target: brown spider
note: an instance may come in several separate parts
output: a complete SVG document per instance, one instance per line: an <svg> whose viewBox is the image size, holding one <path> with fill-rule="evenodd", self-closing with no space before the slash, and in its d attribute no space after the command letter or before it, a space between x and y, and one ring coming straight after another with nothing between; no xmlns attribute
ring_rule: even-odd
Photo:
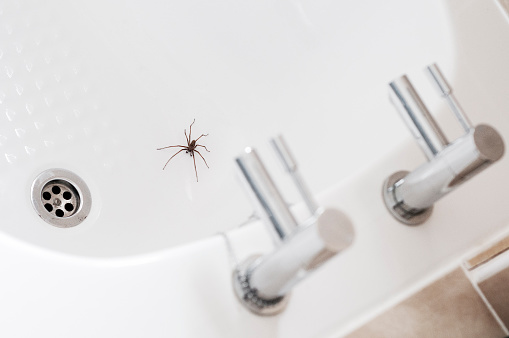
<svg viewBox="0 0 509 338"><path fill-rule="evenodd" d="M187 142L187 146L179 145L175 145L156 149L160 150L168 148L177 147L183 148L176 153L168 160L163 168L163 171L172 158L182 151L186 151L187 154L188 152L192 158L193 156L194 167L196 175L197 181L198 183L198 178L195 159L194 152L198 153L203 160L207 167L209 169L207 162L201 154L196 148L199 147L204 147L207 152L211 152L203 145L196 144L200 138L204 136L208 136L208 134L203 134L195 140L191 140L191 130L192 126L195 122L194 118L190 128L190 133L188 138L185 128L184 132Z"/></svg>

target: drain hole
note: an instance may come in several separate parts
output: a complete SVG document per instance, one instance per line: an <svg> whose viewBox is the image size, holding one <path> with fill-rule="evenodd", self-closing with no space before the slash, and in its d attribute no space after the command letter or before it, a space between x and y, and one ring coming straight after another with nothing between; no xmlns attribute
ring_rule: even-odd
<svg viewBox="0 0 509 338"><path fill-rule="evenodd" d="M67 170L55 168L47 170L40 174L35 180L32 185L32 204L39 215L43 220L55 226L66 228L75 226L84 221L87 217L91 208L91 194L85 182L77 175Z"/></svg>
<svg viewBox="0 0 509 338"><path fill-rule="evenodd" d="M80 206L81 200L78 192L74 186L68 181L57 179L45 184L43 188L42 197L45 209L53 215L60 218L67 218L73 216Z"/></svg>

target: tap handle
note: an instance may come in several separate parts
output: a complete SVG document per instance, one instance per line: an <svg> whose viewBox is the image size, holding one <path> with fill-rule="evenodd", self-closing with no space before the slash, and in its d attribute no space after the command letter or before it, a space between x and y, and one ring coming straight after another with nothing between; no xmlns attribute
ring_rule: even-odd
<svg viewBox="0 0 509 338"><path fill-rule="evenodd" d="M450 108L453 112L458 121L467 134L473 127L471 123L456 99L453 94L450 86L441 72L436 63L426 66L426 72L429 76L429 78L441 97L445 98Z"/></svg>
<svg viewBox="0 0 509 338"><path fill-rule="evenodd" d="M294 158L284 139L282 135L278 135L278 136L271 139L270 142L272 145L286 172L290 174L298 190L311 214L315 214L319 208L318 205L313 197L304 181L299 173L297 163Z"/></svg>
<svg viewBox="0 0 509 338"><path fill-rule="evenodd" d="M269 140L272 145L285 170L289 173L293 172L297 170L297 163L293 155L287 145L282 135L279 135Z"/></svg>

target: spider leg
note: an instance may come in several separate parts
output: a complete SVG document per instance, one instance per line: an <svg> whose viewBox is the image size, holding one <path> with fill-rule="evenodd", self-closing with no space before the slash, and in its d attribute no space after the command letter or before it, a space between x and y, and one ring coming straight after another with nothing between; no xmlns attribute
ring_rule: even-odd
<svg viewBox="0 0 509 338"><path fill-rule="evenodd" d="M194 165L195 172L197 181L198 183L198 178L196 165L195 160L194 152L192 152L193 161Z"/></svg>
<svg viewBox="0 0 509 338"><path fill-rule="evenodd" d="M200 138L204 136L208 136L208 134L203 134L195 140L197 142Z"/></svg>
<svg viewBox="0 0 509 338"><path fill-rule="evenodd" d="M188 146L190 145L190 139L187 137L186 130L185 128L184 132Z"/></svg>
<svg viewBox="0 0 509 338"><path fill-rule="evenodd" d="M211 152L205 147L207 146L201 145L197 145L195 146L199 147L197 146L204 147L207 152Z"/></svg>
<svg viewBox="0 0 509 338"><path fill-rule="evenodd" d="M173 157L174 157L179 153L182 151L186 150L187 149L182 149L180 150L171 157L170 158L166 163L164 167L163 166L163 171L167 165Z"/></svg>
<svg viewBox="0 0 509 338"><path fill-rule="evenodd" d="M193 121L190 126L190 131L188 143L190 143L192 139L191 140L191 135L192 129L191 131L192 126L195 122L195 119L193 119Z"/></svg>
<svg viewBox="0 0 509 338"><path fill-rule="evenodd" d="M209 167L206 161L199 151L198 150L194 150L194 152L198 153L205 163L207 167L208 169ZM194 153L193 156L194 158Z"/></svg>
<svg viewBox="0 0 509 338"><path fill-rule="evenodd" d="M161 148L156 149L159 150L160 150L173 147L178 147L187 148L187 147L180 145L175 145L173 146L169 146Z"/></svg>

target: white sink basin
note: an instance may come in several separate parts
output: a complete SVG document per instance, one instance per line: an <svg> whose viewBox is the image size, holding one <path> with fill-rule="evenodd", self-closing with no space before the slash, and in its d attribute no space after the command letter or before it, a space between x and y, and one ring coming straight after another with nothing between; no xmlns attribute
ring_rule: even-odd
<svg viewBox="0 0 509 338"><path fill-rule="evenodd" d="M437 60L452 75L453 46L443 7L438 2L372 1L357 5L347 1L336 2L252 1L238 4L222 1L200 1L178 2L141 1L36 2L6 2L1 6L2 16L0 74L3 115L0 125L0 136L3 159L0 163L0 201L9 212L0 218L1 230L23 240L55 250L86 256L124 256L168 248L233 228L247 220L253 210L234 176L234 158L248 145L260 147L269 167L287 192L292 190L271 157L265 142L278 133L284 134L300 163L312 191L317 193L376 161L409 136L387 99L386 83L406 71L423 77L420 69ZM86 181L92 191L93 207L89 219L79 227L65 230L54 229L38 219L27 197L31 183L40 172L55 167L73 171ZM159 147L185 143L184 131L194 119L193 136L209 133L200 141L212 151L203 153L211 168L208 170L198 157L197 166L200 182L196 182L192 159L183 153L173 159L163 172L163 166L175 150L155 151Z"/></svg>

